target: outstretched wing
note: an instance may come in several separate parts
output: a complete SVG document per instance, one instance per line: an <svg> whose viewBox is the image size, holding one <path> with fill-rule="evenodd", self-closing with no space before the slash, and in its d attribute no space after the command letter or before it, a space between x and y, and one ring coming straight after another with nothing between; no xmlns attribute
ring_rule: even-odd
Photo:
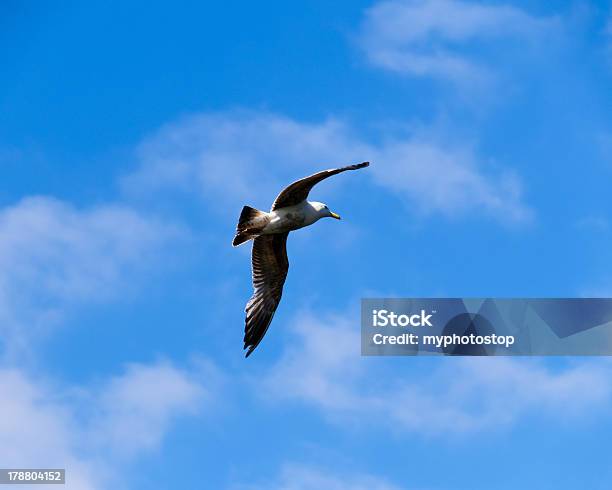
<svg viewBox="0 0 612 490"><path fill-rule="evenodd" d="M355 170L369 166L369 162L362 163L343 167L335 169L325 170L299 180L291 184L282 191L277 197L272 206L273 210L298 204L306 199L311 189L319 182L329 177L348 170Z"/></svg>
<svg viewBox="0 0 612 490"><path fill-rule="evenodd" d="M252 251L252 275L254 292L247 304L245 310L246 314L245 323L244 349L248 349L246 356L247 358L262 340L271 322L281 298L283 287L287 274L289 265L286 248L287 233L257 236L254 240Z"/></svg>

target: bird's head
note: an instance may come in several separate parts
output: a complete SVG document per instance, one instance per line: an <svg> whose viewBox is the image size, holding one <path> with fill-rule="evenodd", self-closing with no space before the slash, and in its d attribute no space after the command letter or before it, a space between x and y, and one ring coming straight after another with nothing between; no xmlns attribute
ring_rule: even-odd
<svg viewBox="0 0 612 490"><path fill-rule="evenodd" d="M340 220L341 218L339 215L331 211L326 204L319 202L310 202L311 205L316 211L321 218L324 217L331 217Z"/></svg>

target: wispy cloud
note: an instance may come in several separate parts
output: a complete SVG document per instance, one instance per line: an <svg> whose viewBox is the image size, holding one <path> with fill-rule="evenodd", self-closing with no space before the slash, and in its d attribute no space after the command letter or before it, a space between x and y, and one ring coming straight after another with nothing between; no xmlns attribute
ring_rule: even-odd
<svg viewBox="0 0 612 490"><path fill-rule="evenodd" d="M441 138L416 132L384 139L380 144L356 136L356 131L347 123L333 118L319 123L305 123L276 114L247 112L196 115L167 126L141 144L140 151L141 167L125 178L124 185L129 193L147 196L169 190L195 193L219 210L230 208L232 215L246 203L267 209L278 192L290 182L317 170L368 159L374 163L364 174L373 178L374 183L387 189L406 202L410 211L458 216L473 212L491 216L505 223L526 222L532 213L523 201L521 181L516 174L479 155L470 143L447 143Z"/></svg>
<svg viewBox="0 0 612 490"><path fill-rule="evenodd" d="M244 485L240 484L231 486L231 490L328 490L401 490L401 488L392 484L381 478L367 474L361 473L341 474L336 471L326 471L320 468L299 464L292 463L283 465L279 475L271 481L260 483Z"/></svg>
<svg viewBox="0 0 612 490"><path fill-rule="evenodd" d="M128 457L159 447L172 422L179 416L196 414L204 403L214 401L213 390L218 390L219 374L214 366L206 364L198 366L196 373L177 368L168 362L159 362L152 365L130 364L123 375L112 379L104 385L100 393L95 397L88 432L91 441L117 455ZM203 386L200 380L205 375L210 386Z"/></svg>
<svg viewBox="0 0 612 490"><path fill-rule="evenodd" d="M496 172L493 166L482 159L473 148L466 144L462 145L450 144L414 135L411 139L392 141L376 150L377 160L382 164L374 170L376 182L408 200L411 206L426 213L439 212L448 216L461 216L471 211L480 212L507 223L523 223L532 219L532 212L523 202L521 181L515 173L506 169Z"/></svg>
<svg viewBox="0 0 612 490"><path fill-rule="evenodd" d="M342 164L359 158L368 153L368 149L352 138L348 127L340 121L329 119L321 123L303 123L280 115L247 111L195 115L167 125L140 145L138 152L141 162L140 169L124 179L124 187L132 194L146 194L158 190L194 191L207 201L221 205L231 202L238 203L257 201L268 207L277 193L295 177L302 177L302 173Z"/></svg>
<svg viewBox="0 0 612 490"><path fill-rule="evenodd" d="M558 22L554 19L535 17L514 6L501 4L495 5L457 0L386 0L378 3L366 11L360 38L361 45L370 63L376 66L396 72L417 76L432 76L464 83L480 82L489 76L488 66L469 53L472 42L484 43L506 39L512 42L536 39L548 32Z"/></svg>
<svg viewBox="0 0 612 490"><path fill-rule="evenodd" d="M592 214L584 217L576 222L575 226L579 229L601 234L607 233L611 228L610 220L603 215L599 214Z"/></svg>
<svg viewBox="0 0 612 490"><path fill-rule="evenodd" d="M142 215L126 207L109 205L80 209L58 200L46 197L32 197L0 210L0 324L5 350L27 349L30 342L59 320L67 307L87 302L94 303L105 301L129 290L138 275L157 258L162 247L181 236L179 229Z"/></svg>
<svg viewBox="0 0 612 490"><path fill-rule="evenodd" d="M354 422L361 427L363 420L397 430L444 436L506 427L515 423L527 414L572 419L581 415L611 408L612 403L612 365L607 362L586 362L562 369L553 370L534 360L517 360L509 358L438 358L429 372L417 373L413 370L409 378L401 375L397 368L387 369L367 358L360 358L360 343L357 322L338 316L314 316L305 314L296 320L295 337L281 359L265 377L267 400L297 399L317 408L332 421L345 425Z"/></svg>
<svg viewBox="0 0 612 490"><path fill-rule="evenodd" d="M604 30L604 36L607 43L606 50L608 57L610 62L612 62L612 11L608 17Z"/></svg>
<svg viewBox="0 0 612 490"><path fill-rule="evenodd" d="M67 469L66 489L89 490L109 488L125 488L126 483L120 471L129 461L123 458L127 453L134 457L159 447L172 422L179 416L200 411L211 397L209 390L192 373L165 362L152 364L136 364L129 366L126 372L103 383L98 389L63 386L45 379L36 379L17 369L0 369L0 441L0 459L5 467L58 467Z"/></svg>

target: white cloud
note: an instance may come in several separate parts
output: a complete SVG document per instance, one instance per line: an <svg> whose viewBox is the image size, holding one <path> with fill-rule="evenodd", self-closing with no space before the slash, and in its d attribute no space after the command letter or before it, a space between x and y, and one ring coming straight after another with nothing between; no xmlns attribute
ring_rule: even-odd
<svg viewBox="0 0 612 490"><path fill-rule="evenodd" d="M319 318L306 314L297 321L291 345L277 364L273 366L264 378L266 400L298 400L318 408L329 419L343 425L355 423L363 427L364 423L384 425L393 430L438 435L451 435L509 426L528 414L574 420L581 415L601 409L609 409L612 404L612 365L607 362L585 362L558 370L549 369L537 361L506 358L435 358L430 372L411 371L409 376L399 365L386 370L380 360L360 357L360 344L358 322L333 316Z"/></svg>
<svg viewBox="0 0 612 490"><path fill-rule="evenodd" d="M161 247L180 235L178 229L146 217L125 207L108 205L84 209L79 209L55 199L44 197L30 197L0 211L0 331L9 350L26 349L29 342L56 322L67 306L88 302L104 301L128 290L138 275L157 258Z"/></svg>
<svg viewBox="0 0 612 490"><path fill-rule="evenodd" d="M152 366L136 364L129 365L125 374L110 381L103 390L95 405L97 409L91 429L91 438L100 444L108 447L114 452L127 456L158 447L172 420L176 415L194 414L208 394L191 373L174 368L171 364L162 362Z"/></svg>
<svg viewBox="0 0 612 490"><path fill-rule="evenodd" d="M105 302L122 297L150 273L168 244L184 238L184 231L121 205L105 205L81 208L48 197L31 197L0 210L0 333L4 348L0 378L0 460L5 467L61 467L67 470L67 488L82 490L124 487L119 469L137 456L160 447L164 436L178 416L196 413L211 397L209 389L200 383L198 373L179 369L167 362L129 365L124 374L87 387L71 387L47 378L34 377L21 368L11 367L24 365L24 356L49 329L59 323L68 311L83 304Z"/></svg>
<svg viewBox="0 0 612 490"><path fill-rule="evenodd" d="M0 459L4 467L22 468L27 467L38 468L69 468L67 488L82 490L104 489L104 482L100 482L98 478L104 478L105 471L95 478L97 463L83 458L72 448L76 443L71 420L70 410L60 402L56 401L52 386L39 385L33 382L16 369L1 369L0 374L0 438Z"/></svg>
<svg viewBox="0 0 612 490"><path fill-rule="evenodd" d="M531 40L551 31L557 20L537 18L513 6L501 4L494 5L456 0L386 0L378 3L366 11L360 41L368 59L374 65L392 71L419 76L424 75L472 83L488 78L487 66L473 59L468 53L469 42L489 43L494 40L509 39L514 43L523 39Z"/></svg>
<svg viewBox="0 0 612 490"><path fill-rule="evenodd" d="M409 140L391 142L378 149L377 160L382 164L374 171L377 182L409 200L411 205L427 213L440 212L449 216L462 215L470 211L476 210L510 223L526 222L531 219L532 213L528 207L522 203L522 188L519 178L510 171L505 170L498 174L486 169L491 166L480 159L473 149L466 145L460 146L437 143L417 136Z"/></svg>
<svg viewBox="0 0 612 490"><path fill-rule="evenodd" d="M232 490L328 490L401 490L400 488L387 482L383 479L370 475L362 473L340 474L301 464L285 464L280 473L273 481L262 484L231 486Z"/></svg>
<svg viewBox="0 0 612 490"><path fill-rule="evenodd" d="M530 218L530 210L522 201L520 180L510 171L497 169L494 163L480 157L472 146L464 143L454 144L418 132L387 139L382 143L374 144L356 136L354 130L346 123L333 119L318 123L303 123L279 115L242 112L197 115L167 126L142 144L140 149L141 167L125 179L125 186L131 193L140 192L147 196L156 190L194 191L218 210L222 208L233 216L244 203L267 209L278 192L290 182L317 170L370 159L372 166L361 174L372 178L375 183L395 193L409 204L409 210L457 216L473 211L489 215L503 222L523 222ZM330 186L341 185L341 179L324 184Z"/></svg>
<svg viewBox="0 0 612 490"><path fill-rule="evenodd" d="M351 137L346 126L338 121L331 119L319 124L301 123L286 117L273 114L250 112L231 112L225 113L196 115L166 126L141 144L138 153L142 164L140 170L124 179L125 187L133 193L172 189L196 191L210 202L221 204L257 201L268 208L277 193L294 178L315 169L332 167L363 157L369 150Z"/></svg>
<svg viewBox="0 0 612 490"><path fill-rule="evenodd" d="M125 487L121 470L128 461L123 457L127 455L134 457L160 447L164 435L177 416L198 412L206 403L208 391L191 373L164 362L147 365L131 365L125 374L108 380L97 390L86 388L67 388L45 379L35 379L16 369L0 369L0 457L3 467L28 468L66 468L66 489L83 490Z"/></svg>

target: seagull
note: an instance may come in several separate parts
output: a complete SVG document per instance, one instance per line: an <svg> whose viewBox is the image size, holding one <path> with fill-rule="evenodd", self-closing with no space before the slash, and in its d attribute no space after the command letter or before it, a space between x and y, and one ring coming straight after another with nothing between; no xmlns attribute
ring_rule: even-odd
<svg viewBox="0 0 612 490"><path fill-rule="evenodd" d="M322 218L329 217L341 220L340 216L330 210L326 204L307 200L309 192L318 183L334 175L347 171L368 167L369 161L358 164L321 171L292 183L277 196L269 213L245 205L240 215L235 236L232 243L234 247L253 239L252 254L252 279L254 291L245 308L245 324L244 347L247 358L259 344L267 331L280 301L289 266L286 247L286 243L289 232L311 225Z"/></svg>

